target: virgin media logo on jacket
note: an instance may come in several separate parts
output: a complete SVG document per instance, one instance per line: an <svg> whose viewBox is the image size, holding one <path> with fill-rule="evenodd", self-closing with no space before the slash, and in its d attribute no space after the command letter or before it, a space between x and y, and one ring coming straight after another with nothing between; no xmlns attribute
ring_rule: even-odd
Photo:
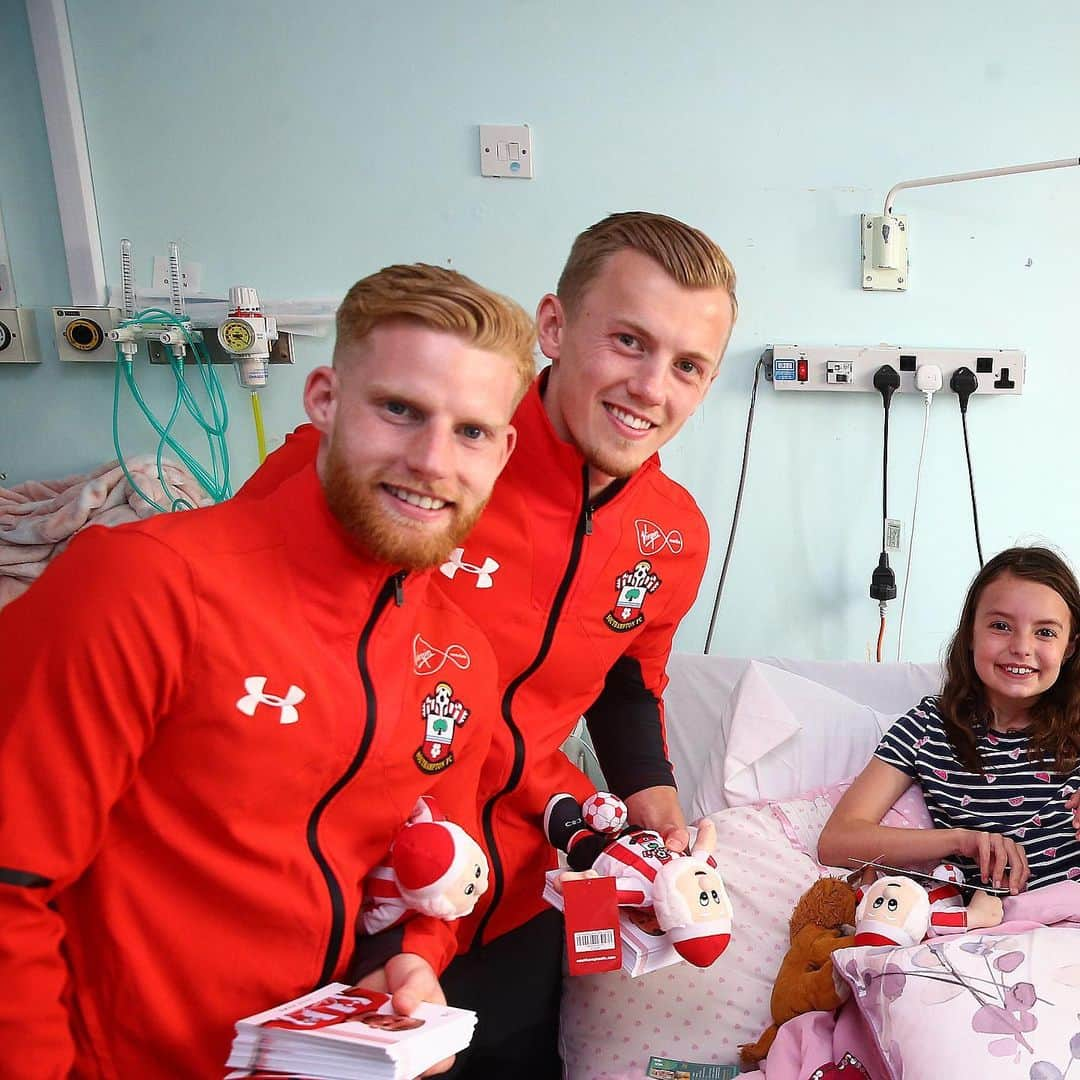
<svg viewBox="0 0 1080 1080"><path fill-rule="evenodd" d="M413 651L414 673L418 675L436 674L449 662L461 670L467 670L471 663L471 657L465 648L457 643L452 643L444 649L430 643L419 633L414 636L412 645Z"/></svg>
<svg viewBox="0 0 1080 1080"><path fill-rule="evenodd" d="M644 555L655 555L668 548L673 554L678 554L683 550L684 542L681 531L677 529L666 531L659 525L649 519L636 519L634 524L640 553Z"/></svg>

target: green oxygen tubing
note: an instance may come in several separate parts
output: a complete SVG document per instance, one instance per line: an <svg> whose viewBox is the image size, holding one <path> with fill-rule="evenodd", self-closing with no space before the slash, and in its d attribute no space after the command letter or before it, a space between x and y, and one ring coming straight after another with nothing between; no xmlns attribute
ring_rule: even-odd
<svg viewBox="0 0 1080 1080"><path fill-rule="evenodd" d="M141 498L160 512L194 508L186 498L170 490L161 464L166 447L179 459L214 502L221 502L232 495L229 473L229 454L226 436L229 421L228 408L222 387L202 340L191 334L188 321L160 308L148 308L121 322L117 330L168 332L179 342L178 333L192 353L209 404L210 418L194 396L186 378L182 347L165 349L175 381L176 390L170 415L163 424L143 398L134 375L134 351L130 334L118 342L112 418L113 441L118 460L128 483ZM126 464L119 437L119 406L122 382L159 437L156 454L157 474L169 505L163 506L141 489L132 476ZM182 446L174 432L174 427L183 408L207 437L211 465L207 468Z"/></svg>

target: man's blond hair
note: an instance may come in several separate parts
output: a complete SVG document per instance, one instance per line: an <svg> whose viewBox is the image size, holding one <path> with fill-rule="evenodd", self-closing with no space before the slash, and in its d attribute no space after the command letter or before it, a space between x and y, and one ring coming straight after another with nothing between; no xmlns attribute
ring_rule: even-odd
<svg viewBox="0 0 1080 1080"><path fill-rule="evenodd" d="M733 317L737 316L736 275L732 264L722 249L703 232L671 217L642 210L613 214L587 229L576 238L558 283L557 294L568 315L574 315L586 291L611 256L622 250L636 250L655 260L674 281L688 288L723 288L731 298Z"/></svg>
<svg viewBox="0 0 1080 1080"><path fill-rule="evenodd" d="M485 288L461 273L432 265L417 263L390 265L360 280L350 288L337 312L336 327L335 365L341 349L359 343L379 324L393 320L411 321L433 329L452 333L474 347L504 356L513 363L520 383L515 402L523 396L535 375L534 349L536 336L533 320L515 301Z"/></svg>

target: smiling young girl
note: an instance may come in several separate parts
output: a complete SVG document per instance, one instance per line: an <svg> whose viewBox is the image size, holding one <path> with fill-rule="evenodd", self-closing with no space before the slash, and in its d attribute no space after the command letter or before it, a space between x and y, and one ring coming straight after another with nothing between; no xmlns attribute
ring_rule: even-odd
<svg viewBox="0 0 1080 1080"><path fill-rule="evenodd" d="M1080 796L1080 748L1080 656L1076 649L1080 620L1080 589L1072 572L1058 555L1041 547L1018 547L1003 551L985 564L968 590L959 625L948 650L942 694L924 699L886 731L871 761L838 803L819 840L819 859L827 865L844 866L867 859L911 867L953 859L973 884L978 879L1017 892L1080 876L1080 835L1072 817ZM935 827L931 830L889 828L877 822L912 782L919 784Z"/></svg>

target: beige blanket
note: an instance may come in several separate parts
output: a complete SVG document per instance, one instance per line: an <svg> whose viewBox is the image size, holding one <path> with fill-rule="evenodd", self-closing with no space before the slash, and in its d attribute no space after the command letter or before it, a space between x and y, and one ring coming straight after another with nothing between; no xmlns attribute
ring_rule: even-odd
<svg viewBox="0 0 1080 1080"><path fill-rule="evenodd" d="M135 492L115 460L87 474L81 474L54 481L27 481L10 488L0 487L0 608L23 591L42 573L49 560L65 547L75 533L90 524L115 525L151 516L158 512ZM163 460L162 472L173 498L181 497L193 506L207 505L212 501L185 468ZM159 505L171 506L157 475L154 455L130 458L127 468L136 484Z"/></svg>

